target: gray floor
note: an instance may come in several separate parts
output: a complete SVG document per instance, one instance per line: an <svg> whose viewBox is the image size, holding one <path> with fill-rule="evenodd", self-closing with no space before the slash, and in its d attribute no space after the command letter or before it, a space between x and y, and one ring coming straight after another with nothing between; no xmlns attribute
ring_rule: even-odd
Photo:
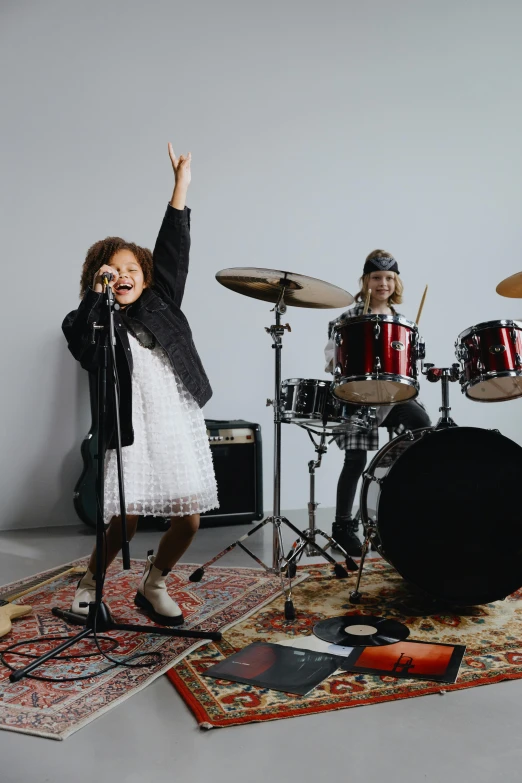
<svg viewBox="0 0 522 783"><path fill-rule="evenodd" d="M442 695L436 695L306 717L203 732L168 681L162 676L146 689L62 742L0 731L0 783L64 782L74 780L78 783L107 782L144 783L160 779L222 782L281 780L303 783L329 778L368 783L375 781L400 781L406 783L429 781L488 783L496 779L508 783L522 780L522 751L519 738L522 719L522 680ZM94 539L83 527L0 533L0 582L5 583L46 568L55 566L89 552ZM233 527L201 530L186 559L190 562L203 562L235 538L244 528ZM139 532L132 546L132 555L141 558L161 537L157 532ZM271 543L271 531L267 529L251 538L252 548L269 562ZM222 564L254 564L243 552L229 554ZM322 508L319 522L328 530L329 511ZM292 513L291 520L304 527L304 514Z"/></svg>

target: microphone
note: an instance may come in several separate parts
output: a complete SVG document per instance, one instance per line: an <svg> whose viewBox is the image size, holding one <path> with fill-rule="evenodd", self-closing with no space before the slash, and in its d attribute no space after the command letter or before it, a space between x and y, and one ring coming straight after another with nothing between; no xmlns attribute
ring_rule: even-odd
<svg viewBox="0 0 522 783"><path fill-rule="evenodd" d="M102 275L102 281L103 285L107 285L112 281L114 276L113 273L108 272L104 272Z"/></svg>

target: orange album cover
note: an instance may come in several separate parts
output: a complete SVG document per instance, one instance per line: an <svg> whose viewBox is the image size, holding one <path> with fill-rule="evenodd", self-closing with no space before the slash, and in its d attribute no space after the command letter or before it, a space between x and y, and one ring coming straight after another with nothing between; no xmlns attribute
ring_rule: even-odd
<svg viewBox="0 0 522 783"><path fill-rule="evenodd" d="M347 671L411 678L426 679L451 683L456 681L464 653L466 649L464 645L452 645L406 640L389 645L357 648L340 664Z"/></svg>

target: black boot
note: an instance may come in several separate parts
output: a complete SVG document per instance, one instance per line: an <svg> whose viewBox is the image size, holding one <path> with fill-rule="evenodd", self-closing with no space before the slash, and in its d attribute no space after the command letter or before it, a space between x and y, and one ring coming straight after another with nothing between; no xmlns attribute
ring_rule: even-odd
<svg viewBox="0 0 522 783"><path fill-rule="evenodd" d="M332 538L345 550L348 555L353 556L360 557L362 553L362 545L357 534L359 525L357 520L350 519L345 522L335 521L332 525Z"/></svg>

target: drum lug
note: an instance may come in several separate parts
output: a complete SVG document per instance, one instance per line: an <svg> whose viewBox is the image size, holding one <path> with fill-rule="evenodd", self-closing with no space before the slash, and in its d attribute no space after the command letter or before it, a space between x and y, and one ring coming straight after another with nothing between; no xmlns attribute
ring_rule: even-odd
<svg viewBox="0 0 522 783"><path fill-rule="evenodd" d="M485 366L483 362L479 359L477 362L477 370L482 373L485 369ZM483 377L481 373L481 380L483 380Z"/></svg>
<svg viewBox="0 0 522 783"><path fill-rule="evenodd" d="M417 360L421 360L422 361L425 357L426 354L425 349L425 342L421 339L419 338L416 342L415 344L416 348L416 356Z"/></svg>
<svg viewBox="0 0 522 783"><path fill-rule="evenodd" d="M379 373L381 369L381 364L380 357L377 356L375 359L374 366L373 371L374 369L374 373Z"/></svg>
<svg viewBox="0 0 522 783"><path fill-rule="evenodd" d="M374 333L374 338L377 339L379 338L381 330L380 321L381 320L377 317L373 319L374 325L373 329Z"/></svg>
<svg viewBox="0 0 522 783"><path fill-rule="evenodd" d="M343 343L343 338L340 332L338 330L335 334L334 340L336 345L340 347Z"/></svg>
<svg viewBox="0 0 522 783"><path fill-rule="evenodd" d="M469 359L469 351L468 347L464 344L460 344L457 342L455 342L456 356L461 362L468 361Z"/></svg>
<svg viewBox="0 0 522 783"><path fill-rule="evenodd" d="M516 367L521 367L522 365L522 357L519 355L521 354L516 353L515 356Z"/></svg>
<svg viewBox="0 0 522 783"><path fill-rule="evenodd" d="M335 378L338 378L342 376L342 366L339 364L338 363L335 367L334 372L334 374L333 372Z"/></svg>

